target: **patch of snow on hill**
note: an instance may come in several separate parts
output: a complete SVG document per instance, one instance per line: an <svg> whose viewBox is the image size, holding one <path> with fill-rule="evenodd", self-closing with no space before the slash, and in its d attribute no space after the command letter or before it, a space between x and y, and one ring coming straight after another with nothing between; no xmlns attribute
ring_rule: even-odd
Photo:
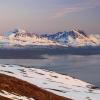
<svg viewBox="0 0 100 100"><path fill-rule="evenodd" d="M7 91L2 90L0 93L0 97L1 96L14 100L36 100L32 98L26 98L28 97L18 95L18 94L6 92Z"/></svg>
<svg viewBox="0 0 100 100"><path fill-rule="evenodd" d="M0 65L0 73L1 73L15 77L21 79L30 83L36 85L41 88L48 91L52 92L58 95L73 99L74 100L100 100L100 89L94 89L95 86L93 85L82 81L71 77L66 75L62 75L54 72L42 69L38 69L31 67L27 67L15 65Z"/></svg>

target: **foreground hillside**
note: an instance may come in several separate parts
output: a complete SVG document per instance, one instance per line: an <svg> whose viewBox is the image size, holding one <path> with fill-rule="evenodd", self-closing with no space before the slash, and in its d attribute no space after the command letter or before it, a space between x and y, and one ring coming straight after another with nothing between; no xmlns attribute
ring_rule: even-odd
<svg viewBox="0 0 100 100"><path fill-rule="evenodd" d="M35 85L29 83L25 81L23 81L14 77L9 76L4 74L0 74L0 93L1 91L0 96L0 100L13 100L11 99L16 100L71 100L54 94L50 92L44 90L40 88Z"/></svg>
<svg viewBox="0 0 100 100"><path fill-rule="evenodd" d="M96 88L95 86L77 79L73 78L69 76L58 74L54 72L45 70L43 69L36 69L32 67L23 66L13 65L0 65L0 98L3 98L3 100L7 100L4 98L7 98L15 100L51 100L68 100L72 99L73 100L99 100L100 96L100 89ZM70 99L66 99L69 98L71 98Z"/></svg>

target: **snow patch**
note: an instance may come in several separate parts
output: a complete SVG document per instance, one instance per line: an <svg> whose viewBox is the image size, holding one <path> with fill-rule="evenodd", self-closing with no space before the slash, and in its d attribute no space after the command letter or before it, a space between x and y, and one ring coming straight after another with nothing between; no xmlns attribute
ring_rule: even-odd
<svg viewBox="0 0 100 100"><path fill-rule="evenodd" d="M26 96L21 96L17 94L13 93L10 93L6 91L2 90L0 93L0 97L1 96L14 100L34 100L36 99L25 97Z"/></svg>
<svg viewBox="0 0 100 100"><path fill-rule="evenodd" d="M76 79L66 75L62 75L54 72L43 69L38 69L31 67L27 67L15 65L0 65L0 73L1 73L15 77L21 79L37 86L43 89L51 92L64 97L70 98L74 100L80 100L81 97L81 100L100 100L100 89L93 89L94 85L87 83L78 79Z"/></svg>

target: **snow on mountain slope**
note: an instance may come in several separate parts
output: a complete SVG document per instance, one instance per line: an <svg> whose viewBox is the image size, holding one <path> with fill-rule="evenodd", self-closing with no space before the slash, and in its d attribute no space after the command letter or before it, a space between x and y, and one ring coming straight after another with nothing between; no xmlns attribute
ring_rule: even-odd
<svg viewBox="0 0 100 100"><path fill-rule="evenodd" d="M68 38L68 34L65 30L64 32L59 32L55 34L51 34L53 35L45 34L41 36L44 37L45 37L49 39L50 40L56 41L62 43L67 43L68 41L67 42Z"/></svg>
<svg viewBox="0 0 100 100"><path fill-rule="evenodd" d="M100 35L98 34L90 34L89 37L91 41L93 41L98 45L100 45Z"/></svg>
<svg viewBox="0 0 100 100"><path fill-rule="evenodd" d="M69 98L73 100L99 100L100 98L100 89L96 89L94 85L87 83L77 79L73 78L69 76L63 75L50 71L42 69L38 69L31 67L27 67L16 65L0 65L0 73L11 76L16 77L16 78L21 79L37 86L45 90L49 91L58 95L61 96Z"/></svg>
<svg viewBox="0 0 100 100"><path fill-rule="evenodd" d="M9 40L15 41L14 40L25 42L28 42L32 43L36 42L37 43L42 43L40 44L44 43L45 45L47 42L49 46L49 43L53 44L53 42L45 38L41 38L41 37L35 34L28 33L28 32L20 29L16 29L18 30L14 30L16 31L12 33L14 34L9 35Z"/></svg>
<svg viewBox="0 0 100 100"><path fill-rule="evenodd" d="M64 46L69 47L69 46L73 47L86 46L99 46L100 44L100 38L98 34L98 36L96 35L88 35L84 32L80 30L73 30L68 32L64 31L65 32L59 32L55 34L51 34L51 35L49 34L39 35L32 33L30 33L24 30L20 29L15 29L12 31L6 32L5 31L4 36L0 36L0 45L4 46L3 45L5 44L7 46L22 45L21 46L31 45L46 46L52 45L55 46Z"/></svg>
<svg viewBox="0 0 100 100"><path fill-rule="evenodd" d="M99 38L98 40L96 37L92 36L94 37L92 37L84 33L83 31L79 30L71 30L73 31L65 32L67 31L63 32L59 32L55 34L50 35L44 34L46 35L42 35L42 36L47 38L51 40L59 42L61 44L68 46L95 46L100 44Z"/></svg>
<svg viewBox="0 0 100 100"><path fill-rule="evenodd" d="M5 43L5 45L9 47L9 46L20 45L24 46L28 45L32 46L30 45L41 45L45 46L54 45L58 45L60 44L53 41L49 40L46 38L41 37L38 35L31 33L27 32L27 31L20 29L14 29L14 30L7 33L7 32L4 34L8 34L1 37L0 38L0 44L3 44L2 47Z"/></svg>
<svg viewBox="0 0 100 100"><path fill-rule="evenodd" d="M7 91L2 90L0 93L0 97L1 96L14 100L36 100L32 98L26 98L28 97L18 95L18 94L6 92Z"/></svg>

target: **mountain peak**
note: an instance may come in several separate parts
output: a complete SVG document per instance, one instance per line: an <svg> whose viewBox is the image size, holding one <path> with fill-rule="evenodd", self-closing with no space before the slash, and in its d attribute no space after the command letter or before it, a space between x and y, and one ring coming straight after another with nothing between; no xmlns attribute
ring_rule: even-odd
<svg viewBox="0 0 100 100"><path fill-rule="evenodd" d="M33 35L27 31L23 29L14 29L12 32L13 35L14 33L16 38L18 36L25 37L27 36L30 37Z"/></svg>
<svg viewBox="0 0 100 100"><path fill-rule="evenodd" d="M53 43L57 43L61 45L68 46L81 46L92 45L96 45L100 44L99 39L93 36L87 35L84 31L80 30L78 30L74 29L70 31L58 32L54 34L47 34L41 35L30 33L22 29L15 29L12 31L6 32L6 33L8 36L10 40L23 41L28 42L30 41L32 43L48 43L46 44L50 43L48 44Z"/></svg>
<svg viewBox="0 0 100 100"><path fill-rule="evenodd" d="M77 30L73 29L72 31L69 31L69 35L74 39L79 38L83 39L81 38L88 38L88 36L85 32L81 30Z"/></svg>
<svg viewBox="0 0 100 100"><path fill-rule="evenodd" d="M11 32L16 33L26 33L27 31L23 29L15 29Z"/></svg>

